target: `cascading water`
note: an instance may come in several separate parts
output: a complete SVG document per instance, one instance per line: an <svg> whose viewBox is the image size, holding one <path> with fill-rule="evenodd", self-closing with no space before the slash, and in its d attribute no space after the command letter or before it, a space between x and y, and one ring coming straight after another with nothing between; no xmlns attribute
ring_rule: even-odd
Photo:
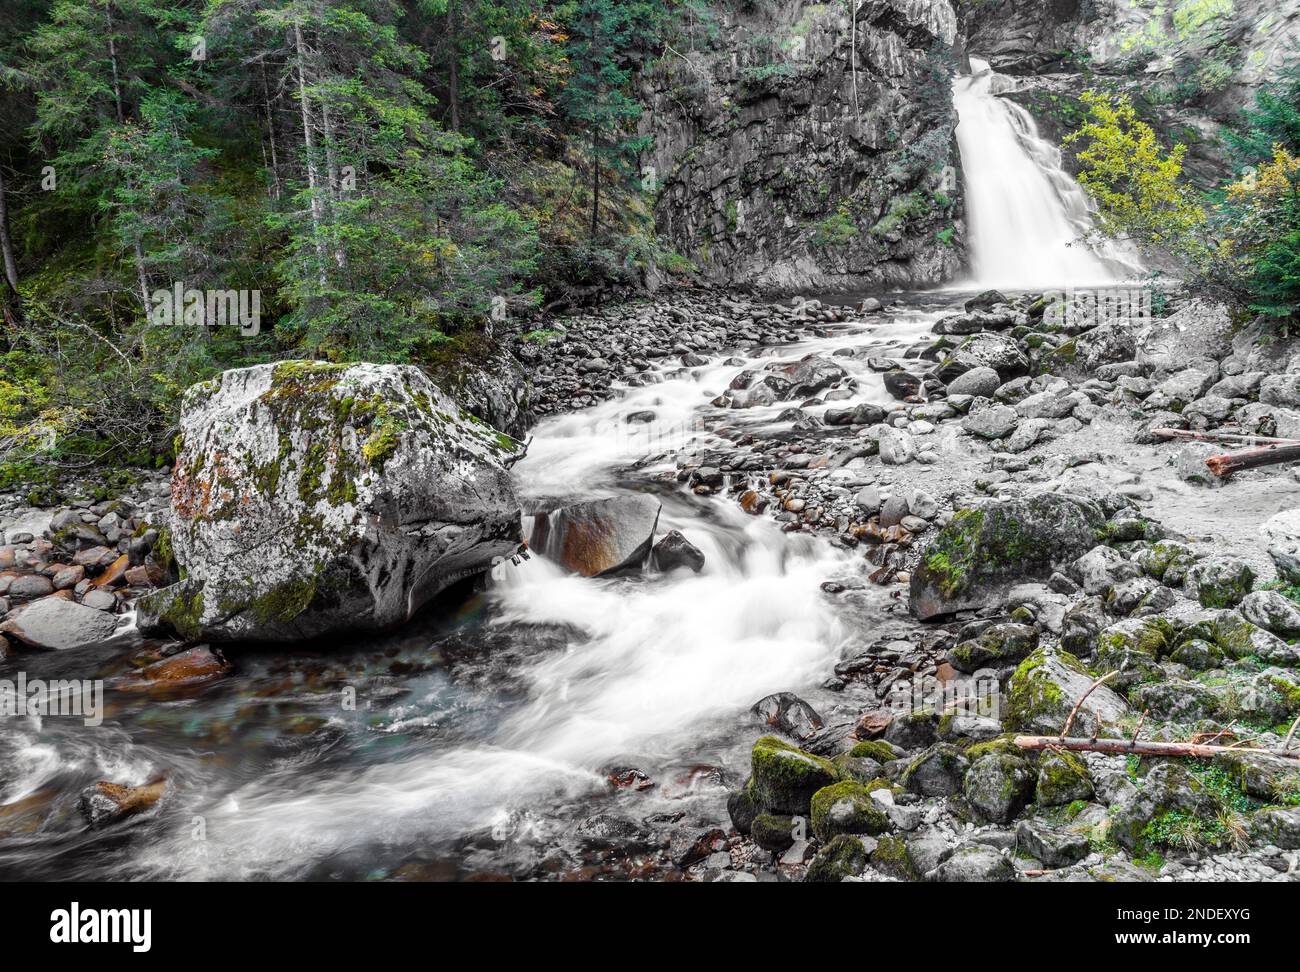
<svg viewBox="0 0 1300 972"><path fill-rule="evenodd" d="M1022 107L996 95L1003 80L983 61L971 57L972 73L954 82L954 102L959 118L957 135L964 174L967 219L973 283L980 287L1085 287L1113 285L1141 273L1141 263L1136 254L1115 244L1095 249L1081 239L1092 225L1087 196L1073 178L1062 168L1059 150L1039 136L1033 117Z"/></svg>

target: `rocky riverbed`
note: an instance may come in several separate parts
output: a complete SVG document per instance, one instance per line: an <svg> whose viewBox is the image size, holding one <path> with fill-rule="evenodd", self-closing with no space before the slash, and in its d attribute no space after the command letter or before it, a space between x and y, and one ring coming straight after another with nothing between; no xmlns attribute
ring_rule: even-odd
<svg viewBox="0 0 1300 972"><path fill-rule="evenodd" d="M101 734L38 720L11 734L0 816L0 870L45 863L77 874L829 880L1269 879L1294 877L1300 837L1300 763L1250 750L1199 760L1020 750L1015 733L1056 734L1094 678L1118 671L1087 698L1073 733L1202 741L1277 752L1299 712L1296 475L1281 465L1214 478L1202 459L1227 447L1159 439L1156 427L1293 437L1300 428L1299 348L1236 330L1213 306L1182 298L1136 320L1034 294L935 294L773 302L707 291L606 309L517 335L499 383L526 372L529 394L480 384L461 406L490 415L507 399L533 427L513 478L534 558L497 567L486 592L458 591L459 613L427 612L396 632L293 651L141 640L130 621L138 594L172 580L162 475L114 498L84 497L52 511L6 497L0 563L5 670L108 675L110 715ZM177 833L197 813L215 836L199 843ZM349 686L360 705L339 711Z"/></svg>

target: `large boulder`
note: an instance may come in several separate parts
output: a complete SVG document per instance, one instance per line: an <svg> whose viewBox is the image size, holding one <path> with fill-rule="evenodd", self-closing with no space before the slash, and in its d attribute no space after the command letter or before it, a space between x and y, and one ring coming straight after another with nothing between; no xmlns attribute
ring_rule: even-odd
<svg viewBox="0 0 1300 972"><path fill-rule="evenodd" d="M1037 734L1055 734L1061 731L1072 709L1094 683L1095 678L1075 656L1057 649L1040 648L1022 662L1013 675L1008 686L1006 720L1011 727ZM1118 695L1103 685L1094 689L1080 706L1072 731L1079 736L1088 736L1117 725L1129 709Z"/></svg>
<svg viewBox="0 0 1300 972"><path fill-rule="evenodd" d="M973 509L960 510L928 546L910 580L910 609L919 620L1003 601L1010 588L1027 580L1047 579L1053 571L1077 559L1096 544L1096 532L1107 519L1100 505L1090 500L1050 492Z"/></svg>
<svg viewBox="0 0 1300 972"><path fill-rule="evenodd" d="M409 366L294 361L233 370L190 388L183 400L168 527L184 582L140 599L139 624L145 632L171 630L188 639L294 641L346 630L380 630L399 624L454 582L483 572L521 548L521 521L507 466L519 453L518 442L467 416L419 369Z"/></svg>
<svg viewBox="0 0 1300 972"><path fill-rule="evenodd" d="M640 569L646 564L651 552L661 506L657 499L642 493L576 503L536 517L530 545L539 553L586 577L606 576Z"/></svg>

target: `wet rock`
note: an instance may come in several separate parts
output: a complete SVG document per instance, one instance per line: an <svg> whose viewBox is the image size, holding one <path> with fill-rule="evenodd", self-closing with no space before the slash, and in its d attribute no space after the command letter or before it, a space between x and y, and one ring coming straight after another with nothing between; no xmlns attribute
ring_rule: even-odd
<svg viewBox="0 0 1300 972"><path fill-rule="evenodd" d="M916 397L919 393L921 386L921 379L917 376L903 370L892 370L883 374L882 378L887 392L896 399L903 400Z"/></svg>
<svg viewBox="0 0 1300 972"><path fill-rule="evenodd" d="M1054 570L1073 561L1095 545L1095 530L1106 518L1098 504L1056 493L1044 493L958 512L927 546L910 580L910 611L921 621L941 614L1003 602L1010 588L1029 580L1046 579Z"/></svg>
<svg viewBox="0 0 1300 972"><path fill-rule="evenodd" d="M677 530L671 530L652 549L652 562L656 570L667 572L679 567L685 567L698 574L703 569L705 562L704 554Z"/></svg>
<svg viewBox="0 0 1300 972"><path fill-rule="evenodd" d="M131 787L109 782L100 782L81 792L78 805L79 811L91 828L96 829L106 827L148 810L158 803L165 791L165 781L158 781L147 785Z"/></svg>
<svg viewBox="0 0 1300 972"><path fill-rule="evenodd" d="M229 673L233 667L220 651L205 645L199 645L149 665L140 670L138 677L146 683L172 685L191 684L216 678Z"/></svg>
<svg viewBox="0 0 1300 972"><path fill-rule="evenodd" d="M669 839L669 855L675 866L685 869L707 858L716 846L725 841L726 836L721 829L712 828L702 832L675 829Z"/></svg>
<svg viewBox="0 0 1300 972"><path fill-rule="evenodd" d="M1256 625L1284 638L1292 638L1300 635L1300 606L1294 601L1274 591L1255 591L1244 598L1239 606L1240 612L1247 620Z"/></svg>
<svg viewBox="0 0 1300 972"><path fill-rule="evenodd" d="M177 562L187 571L187 584L144 595L139 604L142 631L173 630L186 639L294 641L344 630L380 630L399 624L452 583L485 571L521 548L521 522L507 464L519 455L519 444L484 424L464 418L454 402L417 367L292 361L228 371L187 391L183 403L168 525Z"/></svg>
<svg viewBox="0 0 1300 972"><path fill-rule="evenodd" d="M1008 687L1006 718L1010 727L1040 734L1059 733L1074 705L1096 680L1076 657L1058 649L1040 648L1022 662L1013 675ZM1103 684L1091 692L1079 710L1072 731L1077 735L1086 736L1117 725L1128 711L1123 700Z"/></svg>
<svg viewBox="0 0 1300 972"><path fill-rule="evenodd" d="M995 288L984 291L969 299L964 303L963 308L967 313L978 311L989 311L999 304L1010 304L1008 298Z"/></svg>
<svg viewBox="0 0 1300 972"><path fill-rule="evenodd" d="M34 647L58 650L81 648L102 643L112 635L117 627L117 619L114 615L79 604L56 595L33 602L0 624L0 632Z"/></svg>
<svg viewBox="0 0 1300 972"><path fill-rule="evenodd" d="M1028 361L1015 340L1006 334L994 333L981 333L966 339L946 356L940 365L937 373L940 380L949 383L958 376L979 367L986 367L994 369L1004 381L1026 373L1029 367Z"/></svg>
<svg viewBox="0 0 1300 972"><path fill-rule="evenodd" d="M568 505L536 519L532 543L540 553L585 577L606 576L639 569L645 564L650 553L661 507L659 501L642 493Z"/></svg>
<svg viewBox="0 0 1300 972"><path fill-rule="evenodd" d="M783 692L767 696L752 707L751 711L766 724L802 742L814 736L823 726L823 719L808 703L791 693Z"/></svg>
<svg viewBox="0 0 1300 972"><path fill-rule="evenodd" d="M839 834L868 835L878 835L890 829L889 818L876 801L872 799L866 787L858 781L845 780L826 787L816 792L811 801L811 822L814 835L824 843Z"/></svg>

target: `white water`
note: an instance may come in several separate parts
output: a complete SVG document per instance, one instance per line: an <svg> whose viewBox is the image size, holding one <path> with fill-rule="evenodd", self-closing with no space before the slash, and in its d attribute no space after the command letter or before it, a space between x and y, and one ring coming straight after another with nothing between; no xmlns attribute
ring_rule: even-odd
<svg viewBox="0 0 1300 972"><path fill-rule="evenodd" d="M957 135L964 175L972 281L977 287L1085 287L1113 285L1142 273L1141 261L1130 249L1111 244L1098 252L1081 239L1092 225L1087 196L1074 179L1062 169L1059 150L1040 136L1031 115L1023 107L996 95L1001 78L991 71L987 63L971 57L972 74L954 82L954 101L959 117Z"/></svg>

